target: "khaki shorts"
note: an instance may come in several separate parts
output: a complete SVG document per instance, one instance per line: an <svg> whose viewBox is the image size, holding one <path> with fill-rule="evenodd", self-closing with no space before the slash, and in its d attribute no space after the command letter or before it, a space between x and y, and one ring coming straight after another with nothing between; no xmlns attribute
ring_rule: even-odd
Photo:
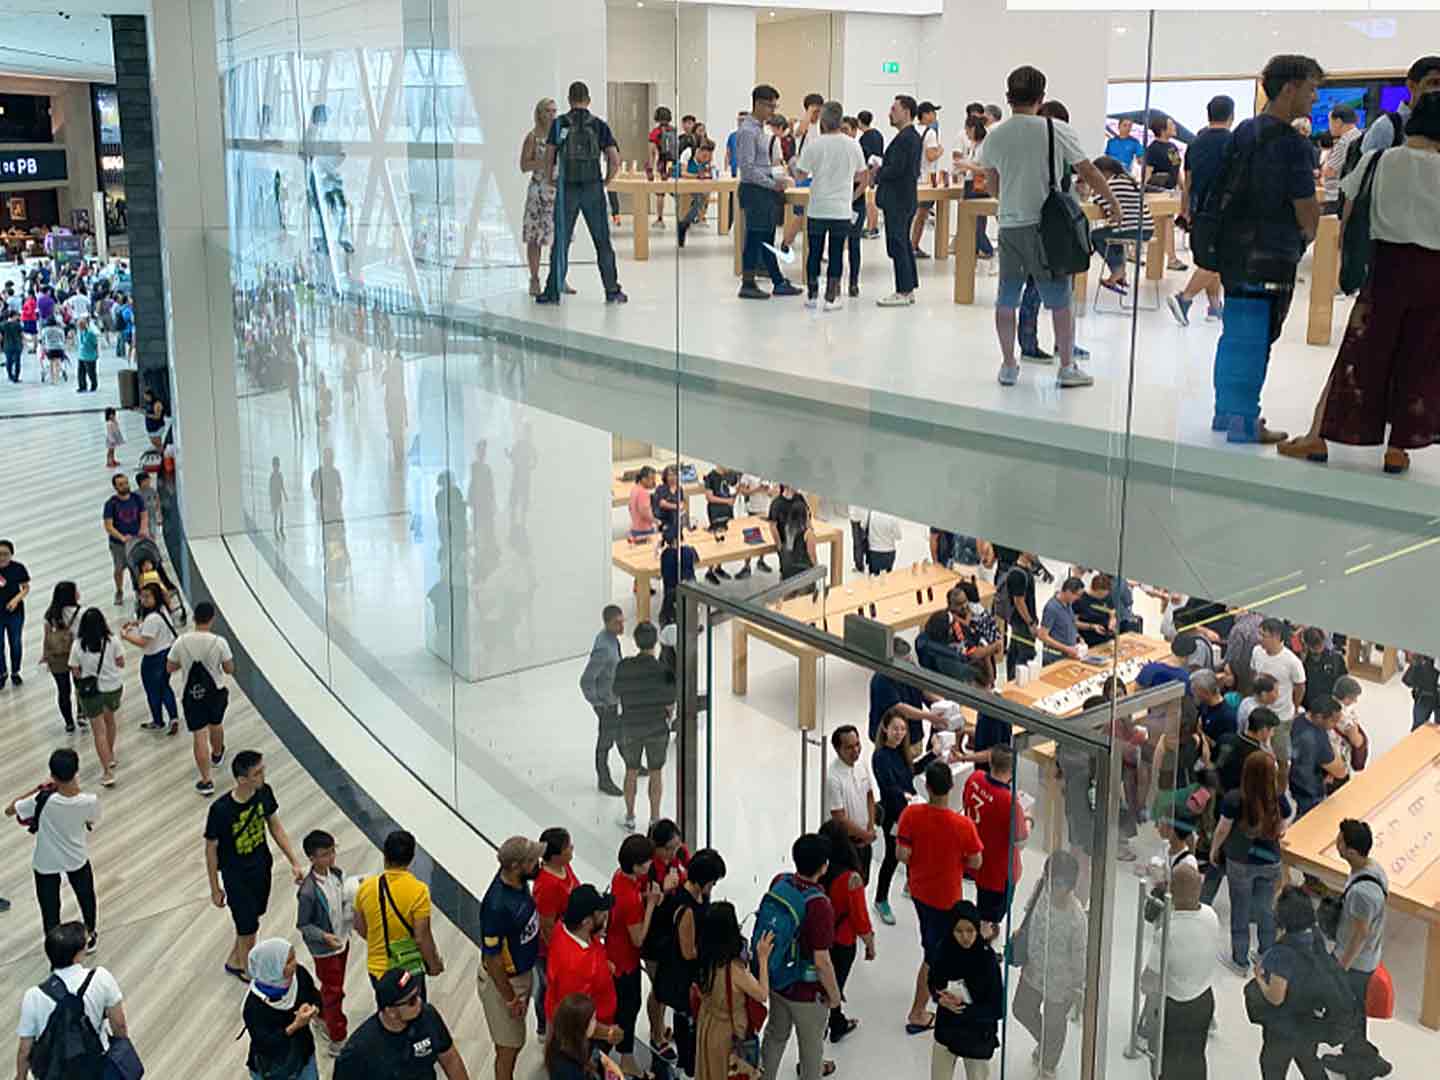
<svg viewBox="0 0 1440 1080"><path fill-rule="evenodd" d="M527 1037L526 1025L528 1009L522 1011L520 1016L513 1015L508 1005L482 964L477 974L477 992L481 1002L492 1041L496 1046L518 1049L525 1045ZM527 1007L533 990L534 973L532 969L522 975L512 976L510 980L513 991L526 997Z"/></svg>

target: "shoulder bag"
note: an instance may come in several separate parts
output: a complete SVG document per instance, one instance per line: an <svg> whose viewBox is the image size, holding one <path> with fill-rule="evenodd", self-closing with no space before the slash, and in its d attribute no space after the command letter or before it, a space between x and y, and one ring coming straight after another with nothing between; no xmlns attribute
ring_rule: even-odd
<svg viewBox="0 0 1440 1080"><path fill-rule="evenodd" d="M77 695L83 698L88 697L92 698L98 696L100 692L98 683L100 671L102 667L106 648L111 644L108 636L102 643L102 647L97 656L95 673L90 675L82 674L75 679L75 687Z"/></svg>
<svg viewBox="0 0 1440 1080"><path fill-rule="evenodd" d="M378 895L387 964L387 970L398 968L417 974L425 974L425 962L414 936L413 928L400 912L390 893L388 880L382 871L378 886ZM387 901L407 933L407 937L391 941L386 912Z"/></svg>
<svg viewBox="0 0 1440 1080"><path fill-rule="evenodd" d="M1053 275L1071 275L1087 271L1090 261L1091 253L1088 222L1079 204L1058 188L1055 177L1055 139L1053 118L1047 117L1049 191L1041 211L1040 233L1047 266Z"/></svg>
<svg viewBox="0 0 1440 1080"><path fill-rule="evenodd" d="M1341 290L1348 295L1353 294L1363 287L1369 275L1373 252L1373 241L1371 235L1371 216L1375 175L1381 158L1386 151L1382 149L1375 153L1366 166L1357 195L1350 210L1341 241L1341 266L1339 279Z"/></svg>
<svg viewBox="0 0 1440 1080"><path fill-rule="evenodd" d="M1032 916L1045 884L1043 879L1038 884L1027 906L1020 927L1012 933L1005 946L1004 952L1006 963L1011 966L1023 968L1028 961L1028 938Z"/></svg>
<svg viewBox="0 0 1440 1080"><path fill-rule="evenodd" d="M745 994L744 1000L747 1030L744 1034L732 1027L728 1080L751 1080L760 1074L760 1032L763 1028L768 1014L766 1006ZM692 983L689 992L691 1020L698 1022L703 996L698 983ZM725 970L726 1010L733 1026L733 978L730 964L726 963Z"/></svg>

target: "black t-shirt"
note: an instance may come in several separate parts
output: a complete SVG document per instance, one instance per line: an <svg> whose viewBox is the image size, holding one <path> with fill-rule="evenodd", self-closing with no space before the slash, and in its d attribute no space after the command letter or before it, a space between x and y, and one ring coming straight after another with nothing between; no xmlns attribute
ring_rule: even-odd
<svg viewBox="0 0 1440 1080"><path fill-rule="evenodd" d="M1030 617L1038 622L1039 617L1036 608L1036 595L1033 575L1024 567L1016 566L1009 571L1006 582L1006 588L1011 600L1011 613L1009 621L1010 630L1028 640L1034 639L1034 632L1021 615L1017 599L1023 597Z"/></svg>
<svg viewBox="0 0 1440 1080"><path fill-rule="evenodd" d="M0 325L0 344L6 352L17 352L21 349L23 342L23 328L19 319L12 320L7 318Z"/></svg>
<svg viewBox="0 0 1440 1080"><path fill-rule="evenodd" d="M782 525L788 522L790 508L797 503L805 508L808 521L808 505L802 495L797 494L790 496L777 495L773 498L768 513L768 521L778 525Z"/></svg>
<svg viewBox="0 0 1440 1080"><path fill-rule="evenodd" d="M621 727L631 737L657 736L667 730L668 706L675 702L676 692L673 673L665 669L657 657L642 653L622 660L616 667L613 684L614 692L621 702Z"/></svg>
<svg viewBox="0 0 1440 1080"><path fill-rule="evenodd" d="M715 468L704 477L704 483L708 492L720 498L734 498L735 492L730 483L730 474ZM734 504L717 503L707 500L708 519L711 527L730 522L734 516Z"/></svg>
<svg viewBox="0 0 1440 1080"><path fill-rule="evenodd" d="M278 812L278 803L270 786L266 783L245 803L237 802L230 791L216 799L209 808L204 835L206 840L215 840L218 845L219 869L226 874L247 873L268 874L273 861L267 840L267 821Z"/></svg>
<svg viewBox="0 0 1440 1080"><path fill-rule="evenodd" d="M12 559L0 572L0 614L3 614L7 605L19 592L22 585L28 583L31 579L25 566L17 560ZM24 615L24 606L21 602L16 609L16 614Z"/></svg>
<svg viewBox="0 0 1440 1080"><path fill-rule="evenodd" d="M246 995L241 1017L251 1040L246 1066L257 1073L283 1066L290 1070L284 1075L295 1075L315 1055L315 1044L310 1025L303 1025L291 1036L284 1031L294 1019L300 1005L309 1004L320 1007L321 998L310 972L302 965L297 965L294 976L298 985L294 1006L288 1010L275 1008L253 993Z"/></svg>
<svg viewBox="0 0 1440 1080"><path fill-rule="evenodd" d="M453 1039L443 1019L435 1008L427 1002L417 1018L401 1032L391 1032L382 1025L378 1015L373 1015L351 1034L335 1065L333 1080L434 1080L439 1057L453 1047Z"/></svg>
<svg viewBox="0 0 1440 1080"><path fill-rule="evenodd" d="M1147 183L1157 187L1172 188L1177 185L1181 169L1182 159L1178 148L1170 140L1154 140L1146 149L1144 164L1152 170Z"/></svg>
<svg viewBox="0 0 1440 1080"><path fill-rule="evenodd" d="M1282 257L1298 264L1307 244L1295 215L1294 202L1315 197L1314 158L1312 145L1287 123L1263 114L1239 124L1233 135L1233 151L1238 154L1256 151L1251 165L1249 194L1258 220L1255 245L1267 256Z"/></svg>
<svg viewBox="0 0 1440 1080"><path fill-rule="evenodd" d="M673 487L663 484L656 486L651 495L651 503L652 513L662 530L678 524L680 512L685 506L685 498L682 488L678 486ZM674 504L677 508L673 510L662 508L661 500Z"/></svg>
<svg viewBox="0 0 1440 1080"><path fill-rule="evenodd" d="M1225 153L1232 136L1228 129L1206 128L1190 143L1185 159L1184 168L1190 175L1191 213L1195 213L1203 206L1205 197L1219 175Z"/></svg>
<svg viewBox="0 0 1440 1080"><path fill-rule="evenodd" d="M1100 626L1106 626L1113 613L1109 598L1099 598L1086 591L1074 602L1073 611L1077 621ZM1108 630L1101 632L1081 628L1079 634L1089 647L1094 647L1109 641L1113 636Z"/></svg>
<svg viewBox="0 0 1440 1080"><path fill-rule="evenodd" d="M872 128L861 133L858 140L862 151L868 164L870 156L878 156L883 158L884 148L884 139L882 133Z"/></svg>

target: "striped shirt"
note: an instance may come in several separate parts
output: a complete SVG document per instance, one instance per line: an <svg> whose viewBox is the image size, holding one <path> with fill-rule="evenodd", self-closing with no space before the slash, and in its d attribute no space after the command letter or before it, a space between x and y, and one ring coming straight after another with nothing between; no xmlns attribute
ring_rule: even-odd
<svg viewBox="0 0 1440 1080"><path fill-rule="evenodd" d="M1122 213L1121 233L1132 232L1138 227L1145 231L1151 231L1154 227L1154 221L1150 210L1144 199L1144 195L1140 186L1129 174L1121 174L1108 178L1110 189L1120 206ZM1098 205L1104 205L1103 199L1097 195L1093 199Z"/></svg>

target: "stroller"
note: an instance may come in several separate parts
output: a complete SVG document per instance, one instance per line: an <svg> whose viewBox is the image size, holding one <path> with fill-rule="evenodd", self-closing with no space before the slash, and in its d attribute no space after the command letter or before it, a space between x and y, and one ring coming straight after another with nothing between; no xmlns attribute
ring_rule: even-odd
<svg viewBox="0 0 1440 1080"><path fill-rule="evenodd" d="M188 623L188 612L181 592L169 574L159 545L152 539L144 537L134 537L126 542L126 559L136 597L136 618L142 618L145 613L139 602L138 595L144 576L152 572L158 577L158 581L165 595L167 611L174 626L180 626Z"/></svg>

